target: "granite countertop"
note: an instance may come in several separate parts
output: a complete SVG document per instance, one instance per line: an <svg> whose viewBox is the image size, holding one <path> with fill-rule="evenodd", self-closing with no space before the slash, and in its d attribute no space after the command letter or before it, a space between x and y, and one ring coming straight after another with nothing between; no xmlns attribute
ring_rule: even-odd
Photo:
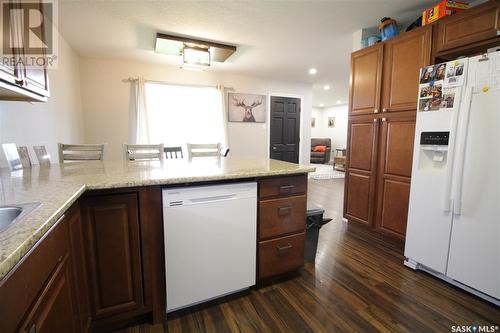
<svg viewBox="0 0 500 333"><path fill-rule="evenodd" d="M0 169L0 206L37 202L41 204L38 208L0 233L0 280L6 275L79 197L87 190L156 185L161 185L259 177L306 173L314 171L312 167L268 159L255 158L229 157L220 159L210 158L181 159L160 161L142 161L78 162L61 165L56 164L46 168L36 166L32 168L13 172L7 169Z"/></svg>

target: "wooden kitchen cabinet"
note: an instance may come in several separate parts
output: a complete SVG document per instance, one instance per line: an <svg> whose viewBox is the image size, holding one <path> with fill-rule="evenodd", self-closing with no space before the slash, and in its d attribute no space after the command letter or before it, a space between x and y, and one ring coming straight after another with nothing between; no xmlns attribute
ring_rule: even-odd
<svg viewBox="0 0 500 333"><path fill-rule="evenodd" d="M438 54L447 52L456 49L460 49L465 54L471 54L465 50L468 48L475 49L483 44L500 44L499 32L500 30L500 1L493 0L486 3L442 19L437 22L435 26L435 32L434 53ZM453 56L458 57L458 54Z"/></svg>
<svg viewBox="0 0 500 333"><path fill-rule="evenodd" d="M26 65L26 60L35 57L47 58L45 54L36 55L28 54L25 48L18 47L12 54L2 54L3 57L14 59L13 63L3 62L0 65L0 100L21 101L47 101L49 96L48 71L45 63L37 65L37 61L33 66ZM10 37L15 45L28 46L29 42L26 38L27 34L21 33L26 29L23 25L24 20L21 16L23 10L10 11L10 18L9 22ZM20 9L20 1L13 1L8 4L11 9ZM45 34L47 29L43 28L41 39L45 42ZM39 10L43 11L42 3L39 0Z"/></svg>
<svg viewBox="0 0 500 333"><path fill-rule="evenodd" d="M373 196L375 188L376 171L377 149L379 126L379 119L372 116L365 116L361 117L351 117L348 123L347 165L345 181L344 208L344 214L346 218L371 225L374 206L373 201Z"/></svg>
<svg viewBox="0 0 500 333"><path fill-rule="evenodd" d="M160 186L148 186L137 188L127 188L89 191L80 200L84 232L85 258L89 289L90 309L92 320L91 327L93 331L110 331L124 325L123 323L147 319L154 324L164 323L165 317L165 272L163 228L162 198Z"/></svg>
<svg viewBox="0 0 500 333"><path fill-rule="evenodd" d="M349 115L356 115L378 113L379 109L382 73L383 53L383 44L380 43L375 45L353 53L351 57L350 99Z"/></svg>
<svg viewBox="0 0 500 333"><path fill-rule="evenodd" d="M417 110L418 88L420 68L429 65L431 60L432 26L426 26L404 34L396 38L391 39L384 43L384 54L381 104L382 112L409 111Z"/></svg>
<svg viewBox="0 0 500 333"><path fill-rule="evenodd" d="M348 144L347 167L345 181L344 217L350 220L363 223L398 238L405 237L413 155L413 146L415 131L415 112L399 112L394 114L388 113L385 117L377 116L351 117L348 123Z"/></svg>
<svg viewBox="0 0 500 333"><path fill-rule="evenodd" d="M351 84L351 99L348 126L348 136L344 202L344 217L349 220L359 222L396 237L404 237L406 226L415 126L415 120L418 98L418 85L420 68L431 64L433 26L424 26L378 44L381 59L379 63L381 75L374 75L374 66L356 66L354 59L351 77L377 77L380 88L377 96L370 97L373 102L374 110L371 115L363 115L358 106L364 99L354 81ZM376 50L368 48L353 53L352 59L362 58ZM361 96L361 102L355 100ZM376 83L369 86L376 87ZM363 70L367 73L358 73ZM367 85L364 90L368 90Z"/></svg>
<svg viewBox="0 0 500 333"><path fill-rule="evenodd" d="M304 265L304 260L307 200L307 176L302 174L297 176L288 176L264 178L259 180L258 220L257 227L258 245L257 274L260 281L295 271Z"/></svg>
<svg viewBox="0 0 500 333"><path fill-rule="evenodd" d="M83 198L81 203L83 220L85 227L86 258L89 281L92 317L94 320L142 310L144 305L139 217L138 204L138 197L136 193L115 194L91 196Z"/></svg>
<svg viewBox="0 0 500 333"><path fill-rule="evenodd" d="M85 332L82 328L79 302L80 300L77 288L78 278L75 274L74 268L81 264L73 261L72 247L70 243L71 234L69 230L71 222L74 226L79 220L79 213L78 206L73 206L61 217L47 233L10 273L0 282L0 332Z"/></svg>
<svg viewBox="0 0 500 333"><path fill-rule="evenodd" d="M165 286L161 187L149 186L142 188L105 190L87 192L79 201L69 208L11 272L0 281L0 332L68 332L111 331L128 323L147 320L154 324L163 323L165 318Z"/></svg>
<svg viewBox="0 0 500 333"><path fill-rule="evenodd" d="M43 333L62 332L75 333L80 331L77 321L74 320L77 309L74 287L71 274L71 267L69 254L66 254L61 260L38 299L28 314L26 319L20 327L19 332L34 333Z"/></svg>
<svg viewBox="0 0 500 333"><path fill-rule="evenodd" d="M380 122L380 146L377 185L377 203L375 225L379 230L383 232L399 238L404 238L406 231L413 155L413 147L415 131L415 123L416 117L414 113L407 113L392 115L386 118L382 118Z"/></svg>

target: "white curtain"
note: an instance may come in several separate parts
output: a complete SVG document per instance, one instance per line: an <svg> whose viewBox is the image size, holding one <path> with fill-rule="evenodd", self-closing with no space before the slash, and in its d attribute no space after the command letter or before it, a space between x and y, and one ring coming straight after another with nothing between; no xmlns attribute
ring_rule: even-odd
<svg viewBox="0 0 500 333"><path fill-rule="evenodd" d="M133 82L135 89L135 105L136 119L135 134L135 138L134 142L137 144L148 144L151 142L150 137L150 132L149 117L147 107L146 97L145 78L139 78Z"/></svg>
<svg viewBox="0 0 500 333"><path fill-rule="evenodd" d="M189 86L150 82L146 82L144 99L146 114L145 121L141 122L138 115L138 130L141 130L145 122L149 125L146 132L150 143L162 143L166 146L183 146L185 151L186 143L220 143L227 148L227 118L224 101L224 90L223 86L211 87Z"/></svg>
<svg viewBox="0 0 500 333"><path fill-rule="evenodd" d="M229 137L228 130L228 114L226 111L225 89L223 85L217 85L216 88L221 102L220 107L220 111L222 115L221 119L222 123L223 133L221 144L222 144L223 148L229 148L228 135Z"/></svg>

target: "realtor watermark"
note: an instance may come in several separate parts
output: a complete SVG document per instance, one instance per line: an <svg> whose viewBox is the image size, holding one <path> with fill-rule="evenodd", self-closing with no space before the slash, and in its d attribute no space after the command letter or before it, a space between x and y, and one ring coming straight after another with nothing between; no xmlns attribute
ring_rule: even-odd
<svg viewBox="0 0 500 333"><path fill-rule="evenodd" d="M24 68L38 68L42 67L53 68L57 68L58 50L57 21L58 17L57 0L44 0L40 1L32 0L23 0L19 1L7 0L0 0L1 34L0 33L2 54L0 61L2 65L14 68L20 68L21 64Z"/></svg>

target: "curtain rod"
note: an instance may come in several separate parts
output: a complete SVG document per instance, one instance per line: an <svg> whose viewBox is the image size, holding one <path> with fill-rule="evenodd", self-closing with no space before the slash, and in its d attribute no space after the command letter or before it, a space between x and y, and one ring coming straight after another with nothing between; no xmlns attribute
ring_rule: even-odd
<svg viewBox="0 0 500 333"><path fill-rule="evenodd" d="M149 80L145 80L145 82L158 84L169 85L181 86L208 87L212 88L216 87L215 85L211 85L191 84L176 83L164 81ZM138 78L134 77L129 77L121 81L126 82L133 82L138 80ZM232 87L224 87L224 90L229 90L233 91L236 90Z"/></svg>

